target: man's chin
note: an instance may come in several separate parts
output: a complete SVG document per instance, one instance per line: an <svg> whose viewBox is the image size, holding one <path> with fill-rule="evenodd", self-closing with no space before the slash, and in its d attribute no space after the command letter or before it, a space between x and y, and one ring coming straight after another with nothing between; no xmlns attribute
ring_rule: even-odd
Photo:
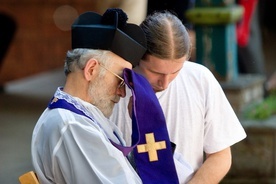
<svg viewBox="0 0 276 184"><path fill-rule="evenodd" d="M102 112L105 117L109 118L111 115L113 111L115 105L114 101L113 103L110 103L109 106L107 106L99 108L101 112Z"/></svg>
<svg viewBox="0 0 276 184"><path fill-rule="evenodd" d="M111 115L113 111L113 107L112 110L109 112L106 111L104 114L104 115L106 118L110 118Z"/></svg>

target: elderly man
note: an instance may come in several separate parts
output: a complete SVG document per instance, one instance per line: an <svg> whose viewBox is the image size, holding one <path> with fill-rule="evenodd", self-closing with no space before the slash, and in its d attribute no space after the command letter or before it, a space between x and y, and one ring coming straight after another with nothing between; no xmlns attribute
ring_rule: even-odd
<svg viewBox="0 0 276 184"><path fill-rule="evenodd" d="M141 183L141 180L122 152L119 148L125 144L120 132L116 126L107 119L111 114L114 106L125 94L124 80L122 77L123 69L127 68L131 69L133 64L140 60L145 51L145 37L143 32L138 26L126 23L127 17L120 9L110 9L102 16L93 12L87 12L79 16L72 26L72 50L67 52L67 56L65 62L65 67L66 81L64 87L58 88L48 106L39 119L33 131L32 144L32 160L35 171L41 183Z"/></svg>

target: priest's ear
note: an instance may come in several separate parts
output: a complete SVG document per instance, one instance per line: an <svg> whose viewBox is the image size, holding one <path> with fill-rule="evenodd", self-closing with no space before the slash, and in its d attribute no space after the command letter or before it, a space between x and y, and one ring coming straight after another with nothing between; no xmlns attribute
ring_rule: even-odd
<svg viewBox="0 0 276 184"><path fill-rule="evenodd" d="M90 81L94 79L98 73L98 70L97 72L99 64L97 60L93 58L92 58L88 60L83 70L84 70L84 76L87 81Z"/></svg>

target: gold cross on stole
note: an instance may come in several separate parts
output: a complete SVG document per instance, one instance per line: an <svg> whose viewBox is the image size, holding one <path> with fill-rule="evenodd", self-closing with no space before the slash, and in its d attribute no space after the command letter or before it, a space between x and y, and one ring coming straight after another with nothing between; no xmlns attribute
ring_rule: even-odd
<svg viewBox="0 0 276 184"><path fill-rule="evenodd" d="M165 141L163 141L155 142L154 133L147 133L149 134L145 134L146 138L146 144L142 144L137 146L138 153L143 153L148 152L150 162L159 160L158 159L157 152L157 150L166 149L166 145Z"/></svg>

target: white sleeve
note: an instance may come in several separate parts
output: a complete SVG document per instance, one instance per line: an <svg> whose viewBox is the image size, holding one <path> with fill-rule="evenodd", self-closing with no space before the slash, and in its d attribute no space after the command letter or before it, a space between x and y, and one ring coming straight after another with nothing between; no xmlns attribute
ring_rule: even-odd
<svg viewBox="0 0 276 184"><path fill-rule="evenodd" d="M209 70L205 70L205 78L203 78L202 84L205 89L205 102L206 110L205 119L204 142L204 148L205 152L210 153L216 152L221 150L232 145L237 142L238 142L246 137L246 134L240 122L231 106L222 89L220 85L213 75Z"/></svg>
<svg viewBox="0 0 276 184"><path fill-rule="evenodd" d="M141 183L140 179L130 164L120 151L112 145L106 137L97 129L92 126L84 126L77 122L73 121L69 122L62 128L60 140L53 150L52 164L54 176L58 183L61 181L66 181L66 183Z"/></svg>
<svg viewBox="0 0 276 184"><path fill-rule="evenodd" d="M187 161L184 160L183 156L179 153L175 152L173 156L174 161L179 181L180 184L184 184L188 182L192 177L194 173L194 170Z"/></svg>

